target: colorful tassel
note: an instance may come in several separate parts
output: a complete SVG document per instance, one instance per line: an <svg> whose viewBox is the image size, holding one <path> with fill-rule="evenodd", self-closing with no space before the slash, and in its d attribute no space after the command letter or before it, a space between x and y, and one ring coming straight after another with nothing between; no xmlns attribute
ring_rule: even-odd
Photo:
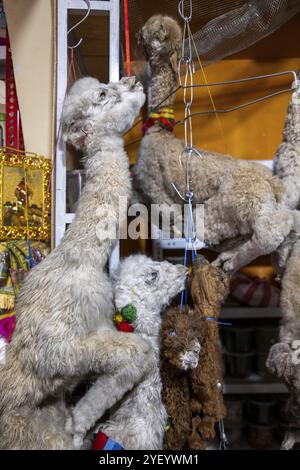
<svg viewBox="0 0 300 470"><path fill-rule="evenodd" d="M109 451L118 450L123 450L123 447L112 439L108 437L105 433L101 432L99 432L96 436L93 445L93 450L105 450Z"/></svg>
<svg viewBox="0 0 300 470"><path fill-rule="evenodd" d="M159 113L155 112L150 113L148 117L145 121L142 127L142 132L144 136L147 131L150 127L151 127L156 123L158 123L160 127L169 131L172 132L175 124L175 117L174 112L172 108L162 108Z"/></svg>

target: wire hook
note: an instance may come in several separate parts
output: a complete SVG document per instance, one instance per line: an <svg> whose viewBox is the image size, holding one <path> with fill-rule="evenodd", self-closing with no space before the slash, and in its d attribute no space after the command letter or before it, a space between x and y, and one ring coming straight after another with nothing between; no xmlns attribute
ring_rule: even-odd
<svg viewBox="0 0 300 470"><path fill-rule="evenodd" d="M86 3L87 7L87 11L84 17L74 25L67 31L67 36L69 36L70 32L74 30L87 19L90 14L91 10L91 7L90 0L82 0ZM73 50L80 46L83 40L83 38L79 38L81 39L76 44L72 46L68 46L69 49L73 49Z"/></svg>
<svg viewBox="0 0 300 470"><path fill-rule="evenodd" d="M185 14L185 0L180 0L178 6L178 11L182 19L187 23L191 21L192 17L192 12L193 14L192 7L192 0L188 0L189 10L189 15Z"/></svg>

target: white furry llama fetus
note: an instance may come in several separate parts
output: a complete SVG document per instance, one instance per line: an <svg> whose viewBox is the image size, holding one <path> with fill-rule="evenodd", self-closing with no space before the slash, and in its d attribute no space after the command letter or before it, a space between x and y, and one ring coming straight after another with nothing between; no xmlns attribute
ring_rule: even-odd
<svg viewBox="0 0 300 470"><path fill-rule="evenodd" d="M283 140L278 149L274 161L274 173L279 177L283 184L284 188L284 193L283 200L287 207L294 209L299 208L300 202L300 74L298 71L298 87L293 93L289 104L283 132Z"/></svg>
<svg viewBox="0 0 300 470"><path fill-rule="evenodd" d="M226 271L234 271L249 263L259 256L275 251L294 227L294 214L281 204L283 188L279 180L273 176L271 171L261 165L229 156L206 151L201 149L202 159L194 156L190 159L191 188L194 194L193 205L204 204L204 234L197 233L198 238L204 238L205 243L217 251L221 252L216 261ZM147 130L141 142L134 172L136 189L145 201L152 204L177 204L181 201L171 184L175 182L182 195L185 191L185 174L186 156L181 154L184 150L184 142L176 137L157 122ZM138 40L144 51L145 57L149 62L150 75L148 93L148 109L160 113L173 106L175 95L171 93L178 88L178 77L177 60L181 48L182 34L178 23L172 18L162 15L155 15L148 20L139 32ZM202 206L198 215L202 217ZM179 163L182 155L182 164Z"/></svg>
<svg viewBox="0 0 300 470"><path fill-rule="evenodd" d="M149 344L136 334L125 335L117 331L112 321L112 315L114 310L112 285L106 273L106 265L114 240L103 236L99 229L106 224L108 216L115 229L118 223L119 196L131 197L131 186L127 156L124 150L122 135L132 124L144 102L144 93L140 84L136 84L134 78L124 79L117 83L102 85L94 78L84 78L74 84L65 100L62 121L63 138L83 152L87 180L78 204L76 216L59 246L50 253L48 257L30 272L21 290L16 307L17 324L13 339L7 349L6 363L0 369L0 449L62 449L72 446L72 439L65 431L65 402L57 400L60 393L73 388L90 372L100 373L106 391L101 398L104 409L109 408L137 383L153 364L153 357Z"/></svg>
<svg viewBox="0 0 300 470"><path fill-rule="evenodd" d="M161 400L161 383L159 370L160 332L162 319L161 315L163 310L178 293L183 290L187 272L186 268L181 265L174 265L168 262L156 262L143 255L133 255L122 261L118 272L115 277L115 303L118 310L130 305L136 307L137 317L133 324L135 333L149 342L154 350L155 360L153 367L139 384L111 411L110 418L99 426L99 430L103 432L126 449L162 449L164 432L164 426L167 417L166 412ZM74 408L73 415L73 429L75 446L80 447L86 432L94 426L105 410L102 405L102 398L104 394L110 394L112 389L103 387L101 376ZM129 361L126 366L127 371L135 365ZM123 333L129 336L133 333Z"/></svg>
<svg viewBox="0 0 300 470"><path fill-rule="evenodd" d="M298 86L292 94L286 115L283 133L283 141L279 146L274 159L274 174L279 178L283 185L284 191L283 198L283 202L288 209L300 209L300 80L300 74L298 71ZM283 275L286 263L292 251L294 243L298 240L300 231L298 226L298 234L296 231L290 234L277 250L275 261L275 266L277 271L278 279Z"/></svg>
<svg viewBox="0 0 300 470"><path fill-rule="evenodd" d="M267 361L267 366L269 370L287 385L290 395L286 411L286 418L289 423L289 429L285 434L281 449L286 450L292 449L295 444L300 442L300 367L298 362L294 362L293 357L297 353L298 343L300 339L300 291L299 287L300 277L300 240L299 231L291 234L279 248L276 254L276 268L282 280L280 304L283 314L280 329L280 342L271 347ZM293 92L289 105L283 133L283 141L280 145L275 156L274 167L274 172L282 181L284 188L283 202L289 209L299 209L300 205L300 89L299 84L297 89Z"/></svg>

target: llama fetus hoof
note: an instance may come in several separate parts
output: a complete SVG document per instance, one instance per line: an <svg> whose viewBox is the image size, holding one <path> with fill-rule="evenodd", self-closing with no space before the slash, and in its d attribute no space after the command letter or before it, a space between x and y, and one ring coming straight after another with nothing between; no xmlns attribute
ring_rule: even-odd
<svg viewBox="0 0 300 470"><path fill-rule="evenodd" d="M74 429L73 418L74 417L70 416L66 419L65 430L68 434L72 434L74 433Z"/></svg>
<svg viewBox="0 0 300 470"><path fill-rule="evenodd" d="M82 448L84 440L84 436L81 434L75 434L73 438L73 442L75 450L80 450Z"/></svg>

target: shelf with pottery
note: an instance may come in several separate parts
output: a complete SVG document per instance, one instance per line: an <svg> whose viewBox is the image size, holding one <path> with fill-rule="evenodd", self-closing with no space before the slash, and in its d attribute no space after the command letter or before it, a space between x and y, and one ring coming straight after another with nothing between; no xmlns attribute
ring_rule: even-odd
<svg viewBox="0 0 300 470"><path fill-rule="evenodd" d="M227 342L229 349L227 352L226 343L229 339L228 332L223 338L224 352L224 366L228 374L224 376L224 394L284 394L289 392L283 383L278 382L268 371L265 365L268 354L268 348L264 349L261 343L272 344L275 340L269 338L270 332L266 338L262 332L260 342L255 335L254 343L257 346L249 350L246 346L247 340L240 338L239 340L240 346L230 349L230 343ZM242 324L234 321L238 320L246 321L245 331L258 328L258 331L268 331L271 321L271 335L274 335L274 328L282 316L281 308L275 307L225 306L221 311L220 317L222 321L226 320L234 327ZM241 351L241 341L246 341L244 344L243 353L231 352L232 351ZM261 323L262 319L265 326L260 327ZM232 330L239 330L238 326ZM236 373L229 373L230 369ZM256 322L250 322L255 318ZM241 371L239 377L238 370ZM250 329L246 327L250 325ZM226 333L225 329L222 333Z"/></svg>

